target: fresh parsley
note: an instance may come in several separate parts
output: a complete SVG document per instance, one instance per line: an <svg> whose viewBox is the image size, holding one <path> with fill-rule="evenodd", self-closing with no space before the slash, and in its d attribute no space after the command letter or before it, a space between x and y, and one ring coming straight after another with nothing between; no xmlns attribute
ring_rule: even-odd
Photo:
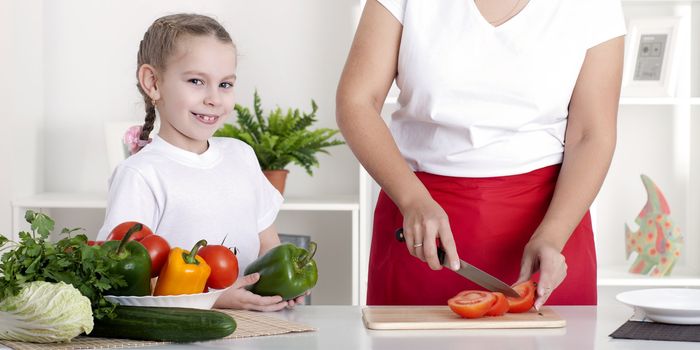
<svg viewBox="0 0 700 350"><path fill-rule="evenodd" d="M83 234L71 235L80 229L63 229L60 234L66 236L54 243L48 239L54 228L54 222L48 215L28 210L25 215L25 219L31 226L31 232L19 231L19 242L12 242L6 237L0 234L0 252L6 251L0 259L0 300L13 295L17 295L25 283L34 281L63 282L71 284L90 300L95 318L112 317L116 305L103 298L104 293L113 288L127 286L123 276L110 273L109 269L115 260L99 247L87 245L87 236Z"/></svg>

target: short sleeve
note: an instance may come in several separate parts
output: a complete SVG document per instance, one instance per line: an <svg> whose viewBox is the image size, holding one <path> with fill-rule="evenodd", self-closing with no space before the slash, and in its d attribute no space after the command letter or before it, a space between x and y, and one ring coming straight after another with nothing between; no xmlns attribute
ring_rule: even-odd
<svg viewBox="0 0 700 350"><path fill-rule="evenodd" d="M138 170L125 166L121 166L116 168L110 182L107 207L104 223L97 236L97 240L105 240L113 228L119 224L126 221L137 221L147 226L153 230L157 229L159 213L157 202L154 192L145 179Z"/></svg>
<svg viewBox="0 0 700 350"><path fill-rule="evenodd" d="M405 9L407 0L377 0L380 4L386 8L402 25L403 23Z"/></svg>
<svg viewBox="0 0 700 350"><path fill-rule="evenodd" d="M621 36L626 34L626 29L625 20L623 12L621 0L589 0L590 10L589 22L585 24L590 30L586 47L590 48L613 38Z"/></svg>
<svg viewBox="0 0 700 350"><path fill-rule="evenodd" d="M260 233L274 223L274 222L283 202L283 198L279 191L271 184L262 171L252 148L248 147L248 151L246 155L248 159L246 163L250 165L251 172L253 176L253 182L256 186L255 190L257 206L257 231Z"/></svg>

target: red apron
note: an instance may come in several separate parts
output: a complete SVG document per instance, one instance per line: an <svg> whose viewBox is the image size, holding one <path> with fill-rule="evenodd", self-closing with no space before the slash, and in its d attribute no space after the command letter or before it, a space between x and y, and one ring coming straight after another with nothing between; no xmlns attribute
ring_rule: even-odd
<svg viewBox="0 0 700 350"><path fill-rule="evenodd" d="M460 258L470 263L510 284L515 283L519 276L520 264L524 247L544 216L552 197L561 165L553 165L520 175L485 178L467 178L443 176L420 172L416 174L434 198L447 213ZM404 243L397 242L393 232L403 224L402 215L390 198L382 190L375 211L373 234L369 265L367 305L445 305L447 300L462 290L483 289L446 268L439 271L432 271L427 264L410 255ZM562 250L568 266L567 277L547 300L547 305L595 305L597 301L596 276L596 258L590 216L587 212Z"/></svg>

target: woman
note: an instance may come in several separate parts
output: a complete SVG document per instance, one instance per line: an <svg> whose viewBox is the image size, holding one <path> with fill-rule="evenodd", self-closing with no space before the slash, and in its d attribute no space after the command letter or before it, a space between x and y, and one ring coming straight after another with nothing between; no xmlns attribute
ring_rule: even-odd
<svg viewBox="0 0 700 350"><path fill-rule="evenodd" d="M510 283L524 282L539 273L536 309L545 304L596 304L596 268L594 244L588 209L604 180L615 146L617 109L620 89L625 28L620 1L532 0L454 0L432 1L406 0L367 0L337 92L337 122L351 149L382 188L375 213L367 297L367 304L442 304L461 290L479 288L451 271L441 270L436 251L437 242L446 250L447 264L456 270L459 257ZM393 115L390 130L379 115L393 79L400 89L399 108ZM394 230L404 227L405 245L395 241Z"/></svg>

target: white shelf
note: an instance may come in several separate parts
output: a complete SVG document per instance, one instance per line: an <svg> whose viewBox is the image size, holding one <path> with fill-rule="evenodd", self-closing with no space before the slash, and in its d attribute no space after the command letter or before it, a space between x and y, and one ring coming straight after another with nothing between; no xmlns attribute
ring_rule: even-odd
<svg viewBox="0 0 700 350"><path fill-rule="evenodd" d="M357 195L346 195L344 196L332 196L321 198L309 198L285 197L285 200L280 210L299 211L350 211L359 210L359 199Z"/></svg>
<svg viewBox="0 0 700 350"><path fill-rule="evenodd" d="M12 201L12 207L31 208L53 208L100 209L106 208L106 194L94 193L70 193L48 192L22 198Z"/></svg>
<svg viewBox="0 0 700 350"><path fill-rule="evenodd" d="M598 286L614 286L653 287L700 287L700 272L682 268L675 268L671 276L663 277L652 277L629 273L627 266L614 266L612 267L599 267L598 272Z"/></svg>
<svg viewBox="0 0 700 350"><path fill-rule="evenodd" d="M696 105L700 105L700 98L696 97L685 98L673 97L624 97L620 99L619 105L674 105L679 106Z"/></svg>

